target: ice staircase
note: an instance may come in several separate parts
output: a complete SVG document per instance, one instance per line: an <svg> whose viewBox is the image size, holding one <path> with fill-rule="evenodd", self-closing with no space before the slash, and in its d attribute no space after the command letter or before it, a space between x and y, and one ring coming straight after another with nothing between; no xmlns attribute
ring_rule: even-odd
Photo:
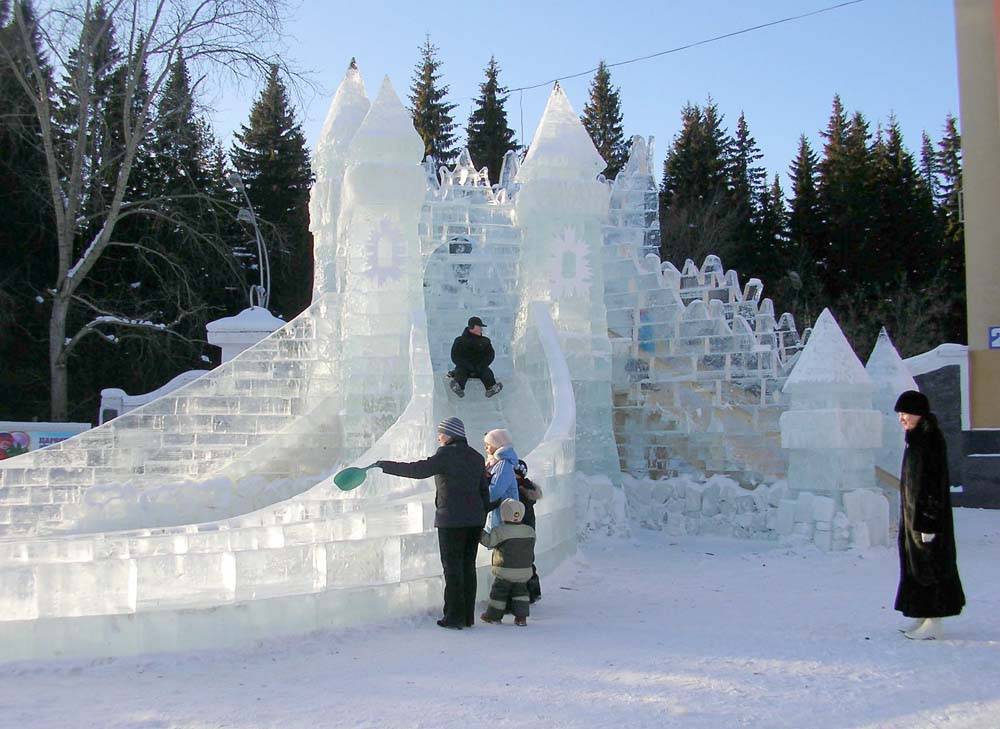
<svg viewBox="0 0 1000 729"><path fill-rule="evenodd" d="M693 467L703 472L728 474L741 481L772 480L783 475L787 466L780 444L778 419L784 408L780 390L803 345L789 313L776 320L772 301L762 297L763 285L753 278L742 288L736 271L725 271L718 256L708 256L700 267L688 259L680 270L659 258L659 234L656 181L652 173L652 146L641 137L633 137L629 161L613 183L609 219L604 229L604 275L608 325L614 353L614 426L623 470L636 475L672 475L678 468Z"/></svg>
<svg viewBox="0 0 1000 729"><path fill-rule="evenodd" d="M297 496L236 518L170 527L0 540L0 581L4 586L0 624L0 657L5 660L76 655L115 655L213 645L241 644L249 640L403 616L438 605L441 593L440 567L433 523L433 486L428 482L401 481L374 472L363 488L344 495L326 479ZM510 426L504 412L522 407L521 396L553 404L544 435L523 454L548 493L538 509L538 564L545 571L576 548L570 473L572 467L572 392L553 326L543 306L532 307L532 327L512 349L509 389L491 401L474 392L460 402L447 390L442 370L432 371L426 327L415 321L411 336L410 364L414 373L414 394L400 418L355 463L366 463L379 458L417 458L431 451L436 421L447 412L466 418L471 438L482 429ZM550 374L534 381L516 372L519 357L531 361L530 371L539 372L539 359ZM399 444L414 444L414 433L420 433L421 453ZM488 556L481 557L484 579Z"/></svg>

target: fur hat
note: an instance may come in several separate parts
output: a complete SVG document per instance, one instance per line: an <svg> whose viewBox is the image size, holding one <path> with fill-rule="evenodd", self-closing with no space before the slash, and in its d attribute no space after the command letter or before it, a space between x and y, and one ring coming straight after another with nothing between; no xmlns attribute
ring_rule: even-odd
<svg viewBox="0 0 1000 729"><path fill-rule="evenodd" d="M900 412L923 417L930 414L930 404L927 396L918 391L913 390L909 390L902 393L899 397L894 408L895 412L900 413Z"/></svg>
<svg viewBox="0 0 1000 729"><path fill-rule="evenodd" d="M495 429L486 433L483 442L497 449L512 445L513 442L510 433L505 429Z"/></svg>
<svg viewBox="0 0 1000 729"><path fill-rule="evenodd" d="M520 523L524 516L525 509L522 502L508 498L502 501L500 505L500 513L502 521L506 523Z"/></svg>
<svg viewBox="0 0 1000 729"><path fill-rule="evenodd" d="M448 417L439 424L437 429L439 433L456 438L466 439L466 434L463 421L457 417Z"/></svg>

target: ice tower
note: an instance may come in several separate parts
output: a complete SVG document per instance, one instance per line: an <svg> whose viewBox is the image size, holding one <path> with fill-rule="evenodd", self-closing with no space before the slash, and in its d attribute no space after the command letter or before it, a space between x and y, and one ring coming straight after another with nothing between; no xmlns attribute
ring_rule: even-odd
<svg viewBox="0 0 1000 729"><path fill-rule="evenodd" d="M348 146L337 234L342 238L343 264L340 317L343 331L342 354L346 368L343 390L346 438L350 445L367 445L384 432L402 411L411 394L411 371L408 363L413 312L422 298L423 265L417 232L420 213L427 191L421 163L423 143L413 127L412 119L385 78L375 102Z"/></svg>
<svg viewBox="0 0 1000 729"><path fill-rule="evenodd" d="M816 493L831 497L839 507L842 493L847 490L874 487L874 452L882 443L882 416L872 408L873 384L829 310L825 309L817 320L800 359L782 389L791 399L788 410L780 417L782 447L789 450L788 482L791 489Z"/></svg>
<svg viewBox="0 0 1000 729"><path fill-rule="evenodd" d="M519 274L519 291L523 318L527 301L549 301L573 382L576 403L577 466L586 473L618 472L618 458L611 427L611 353L603 295L602 226L608 214L610 187L597 179L605 164L558 82L552 91L528 153L517 175L516 222L523 235Z"/></svg>

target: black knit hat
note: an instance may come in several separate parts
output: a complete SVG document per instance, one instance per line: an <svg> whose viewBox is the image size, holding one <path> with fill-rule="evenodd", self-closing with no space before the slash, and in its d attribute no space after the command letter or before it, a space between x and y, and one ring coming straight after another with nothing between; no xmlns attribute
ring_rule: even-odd
<svg viewBox="0 0 1000 729"><path fill-rule="evenodd" d="M928 398L922 393L918 391L910 390L902 393L897 400L894 409L896 413L900 412L924 417L930 414L930 404Z"/></svg>
<svg viewBox="0 0 1000 729"><path fill-rule="evenodd" d="M479 326L485 328L487 326L480 317L476 316L472 316L468 321L468 328L471 328L475 326Z"/></svg>

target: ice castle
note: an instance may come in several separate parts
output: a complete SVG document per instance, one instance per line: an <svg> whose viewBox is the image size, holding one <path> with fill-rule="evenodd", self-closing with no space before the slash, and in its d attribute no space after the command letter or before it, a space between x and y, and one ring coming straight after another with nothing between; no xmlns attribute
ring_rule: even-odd
<svg viewBox="0 0 1000 729"><path fill-rule="evenodd" d="M372 102L353 64L333 99L314 158L316 178L310 207L316 266L313 303L306 311L260 343L179 390L63 443L0 463L0 660L68 655L112 655L224 644L407 616L439 606L442 582L433 519L433 485L371 473L363 488L345 494L333 485L331 475L344 466L424 457L434 450L436 422L451 414L463 418L471 442L491 428L507 427L547 497L538 504L537 563L543 574L575 551L582 524L592 525L595 500L615 501L641 519L679 530L813 541L826 549L884 540L885 498L874 487L874 460L882 445L883 418L871 403L880 385L857 360L828 311L803 338L788 313L778 318L756 278L743 285L715 256L677 268L661 259L651 144L634 136L628 163L612 184L599 177L603 162L562 90L555 86L525 158L508 153L497 186L463 154L453 168L421 164L423 144L387 78ZM450 344L471 313L487 320L504 393L488 401L474 384L460 400L446 386ZM486 589L488 557L483 553L481 588Z"/></svg>

